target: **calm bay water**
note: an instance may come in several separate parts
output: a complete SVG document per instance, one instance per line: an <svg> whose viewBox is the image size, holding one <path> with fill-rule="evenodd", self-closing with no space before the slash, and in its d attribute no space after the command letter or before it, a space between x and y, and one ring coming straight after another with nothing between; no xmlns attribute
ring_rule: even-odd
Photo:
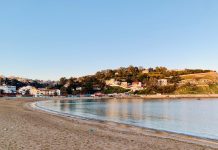
<svg viewBox="0 0 218 150"><path fill-rule="evenodd" d="M109 100L90 100L81 100L77 101L73 100L65 101L46 101L38 102L37 105L42 108L47 109L61 113L65 113L69 115L101 120L112 121L136 126L162 130L179 133L207 138L216 139L218 140L218 99L209 99L199 100L195 99L167 100L143 100L139 99L131 100L124 100L126 99L117 100L113 99Z"/></svg>

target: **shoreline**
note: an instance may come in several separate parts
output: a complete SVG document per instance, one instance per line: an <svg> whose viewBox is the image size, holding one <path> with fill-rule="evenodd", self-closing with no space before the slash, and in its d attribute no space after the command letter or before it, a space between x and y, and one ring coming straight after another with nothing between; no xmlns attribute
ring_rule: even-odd
<svg viewBox="0 0 218 150"><path fill-rule="evenodd" d="M41 107L37 105L37 102L33 102L35 103L29 103L25 106L28 107L30 109L32 109L45 112L51 114L51 115L55 115L61 117L63 117L67 119L77 119L85 121L101 123L106 124L112 124L118 126L126 126L126 128L139 129L146 131L152 132L156 132L163 133L167 135L168 136L164 138L166 138L175 139L173 140L185 141L180 138L186 138L191 139L195 141L190 141L189 142L193 144L197 144L199 142L193 142L199 140L202 142L206 142L205 144L207 144L207 142L211 142L215 142L216 148L218 148L218 139L215 139L203 137L191 135L186 134L182 133L173 132L165 130L155 129L154 128L142 127L129 124L121 123L112 121L97 119L92 118L84 117L73 115L71 115L67 113L61 113L57 111L52 110L44 108ZM187 141L185 139L186 143ZM209 146L211 145L206 145Z"/></svg>
<svg viewBox="0 0 218 150"><path fill-rule="evenodd" d="M188 142L192 144L199 144L199 141L201 144L204 143L204 145L211 147L211 143L215 145L215 148L218 148L218 139L214 139L203 137L191 135L186 134L182 133L172 132L170 131L157 129L145 127L136 126L128 124L111 121L105 120L96 119L92 118L78 116L74 115L70 115L66 113L62 113L48 109L43 108L37 105L37 102L33 102L35 103L30 103L26 105L30 109L38 110L41 111L54 115L66 118L67 119L78 119L84 121L106 124L112 124L116 126L126 126L126 128L137 129L141 129L142 131L151 132L155 132L164 134L166 135L162 138L167 138L184 142ZM187 139L191 139L191 141L187 141ZM155 136L159 137L160 136L154 135ZM210 144L207 143L209 142Z"/></svg>
<svg viewBox="0 0 218 150"><path fill-rule="evenodd" d="M109 97L111 96L93 97L0 97L0 101L2 99L27 99L44 100L63 100L75 100L92 99L100 99L98 100L105 99L138 99L151 100L156 99L163 100L180 99L202 99L202 100L207 98L210 99L218 98L218 94L165 94L166 95L162 94L158 95L140 95L122 96L117 96Z"/></svg>
<svg viewBox="0 0 218 150"><path fill-rule="evenodd" d="M178 95L144 95L140 96L141 98L150 99L186 99L199 98L203 98L201 99L208 98L218 98L218 94L182 94Z"/></svg>
<svg viewBox="0 0 218 150"><path fill-rule="evenodd" d="M111 97L107 96L99 97L52 97L48 99L57 100L75 100L92 99L100 99L98 100L105 99L137 99L152 100L157 100L155 99L163 100L180 99L211 99L218 98L218 94L187 94L173 95L170 94L166 95L139 95L123 96L117 96Z"/></svg>
<svg viewBox="0 0 218 150"><path fill-rule="evenodd" d="M1 122L0 127L0 150L9 149L49 149L89 149L87 150L96 149L143 149L195 149L218 149L218 142L213 140L197 138L195 137L171 133L163 131L137 127L128 125L111 122L94 121L90 120L72 117L65 117L40 110L36 110L30 107L30 104L45 99L22 99L22 98L15 101L0 99L0 118ZM3 129L8 128L7 131Z"/></svg>

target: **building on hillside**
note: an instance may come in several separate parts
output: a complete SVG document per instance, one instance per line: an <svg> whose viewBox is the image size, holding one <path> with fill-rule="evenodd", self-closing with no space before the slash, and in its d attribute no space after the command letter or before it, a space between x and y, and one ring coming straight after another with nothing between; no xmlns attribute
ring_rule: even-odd
<svg viewBox="0 0 218 150"><path fill-rule="evenodd" d="M68 82L63 86L66 88L68 88L70 86L70 82Z"/></svg>
<svg viewBox="0 0 218 150"><path fill-rule="evenodd" d="M11 86L4 85L0 86L0 88L1 92L2 91L4 95L16 95L16 86Z"/></svg>
<svg viewBox="0 0 218 150"><path fill-rule="evenodd" d="M149 73L149 69L145 69L141 72L144 74L148 74Z"/></svg>
<svg viewBox="0 0 218 150"><path fill-rule="evenodd" d="M132 84L130 88L133 92L136 91L143 90L143 87L141 82L132 82Z"/></svg>
<svg viewBox="0 0 218 150"><path fill-rule="evenodd" d="M116 79L109 79L111 80L106 80L106 85L111 86L120 86L120 82L115 80Z"/></svg>
<svg viewBox="0 0 218 150"><path fill-rule="evenodd" d="M120 88L121 87L127 89L128 87L128 83L126 82L121 82Z"/></svg>
<svg viewBox="0 0 218 150"><path fill-rule="evenodd" d="M168 84L168 83L167 79L159 79L157 83L158 86L167 86Z"/></svg>
<svg viewBox="0 0 218 150"><path fill-rule="evenodd" d="M98 85L93 85L93 90L97 91L101 91L102 88Z"/></svg>
<svg viewBox="0 0 218 150"><path fill-rule="evenodd" d="M83 88L81 87L76 87L76 91L82 91Z"/></svg>
<svg viewBox="0 0 218 150"><path fill-rule="evenodd" d="M140 82L132 82L132 87L142 87L142 83Z"/></svg>
<svg viewBox="0 0 218 150"><path fill-rule="evenodd" d="M120 74L117 72L114 74L117 76Z"/></svg>
<svg viewBox="0 0 218 150"><path fill-rule="evenodd" d="M48 96L60 96L61 95L61 91L58 89L51 89L41 88L39 89L38 89L36 94L34 95L35 97Z"/></svg>
<svg viewBox="0 0 218 150"><path fill-rule="evenodd" d="M32 86L27 86L20 88L18 91L18 93L22 94L20 95L24 95L28 94L26 95L31 95L35 97L48 96L60 96L61 94L60 90L58 89L50 89L42 88L38 89Z"/></svg>
<svg viewBox="0 0 218 150"><path fill-rule="evenodd" d="M114 84L115 83L115 79L109 79L111 80L106 80L106 85L108 85L109 86Z"/></svg>
<svg viewBox="0 0 218 150"><path fill-rule="evenodd" d="M27 95L25 94L29 95L33 95L32 96L36 95L38 90L34 87L32 86L24 86L26 87L21 87L18 91L18 93L22 95Z"/></svg>

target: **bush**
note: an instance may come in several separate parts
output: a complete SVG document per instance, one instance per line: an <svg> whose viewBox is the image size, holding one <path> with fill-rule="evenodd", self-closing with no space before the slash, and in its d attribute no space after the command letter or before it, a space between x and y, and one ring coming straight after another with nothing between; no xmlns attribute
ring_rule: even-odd
<svg viewBox="0 0 218 150"><path fill-rule="evenodd" d="M104 89L103 93L107 94L118 93L124 93L130 91L130 90L119 87L109 87L111 86L107 87L108 88Z"/></svg>

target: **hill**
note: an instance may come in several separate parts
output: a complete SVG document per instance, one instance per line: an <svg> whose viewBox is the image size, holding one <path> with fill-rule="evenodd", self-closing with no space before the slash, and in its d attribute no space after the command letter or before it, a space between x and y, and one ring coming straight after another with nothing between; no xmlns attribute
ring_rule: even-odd
<svg viewBox="0 0 218 150"><path fill-rule="evenodd" d="M214 82L218 82L218 73L216 72L209 72L207 73L201 73L195 74L181 75L180 77L184 80L192 79L193 80L198 80L205 79L210 80Z"/></svg>
<svg viewBox="0 0 218 150"><path fill-rule="evenodd" d="M193 74L183 75L179 76L181 77L180 86L176 89L175 94L218 94L218 73L216 72L209 72L205 73L201 73Z"/></svg>
<svg viewBox="0 0 218 150"><path fill-rule="evenodd" d="M96 93L98 92L107 94L112 93L119 93L130 92L133 94L155 94L159 93L164 94L173 94L177 93L180 94L193 93L197 91L197 93L213 93L217 91L218 75L217 73L210 70L195 69L173 70L168 69L164 67L146 68L140 67L131 66L127 67L121 67L117 69L111 69L99 71L93 75L89 75L77 78L72 77L67 79L68 78L62 77L58 82L52 81L45 81L26 79L21 78L17 77L0 77L0 85L9 85L16 86L18 89L24 86L33 86L37 88L49 88L60 89L62 94L65 95L90 94ZM199 90L200 86L208 89L203 89Z"/></svg>

